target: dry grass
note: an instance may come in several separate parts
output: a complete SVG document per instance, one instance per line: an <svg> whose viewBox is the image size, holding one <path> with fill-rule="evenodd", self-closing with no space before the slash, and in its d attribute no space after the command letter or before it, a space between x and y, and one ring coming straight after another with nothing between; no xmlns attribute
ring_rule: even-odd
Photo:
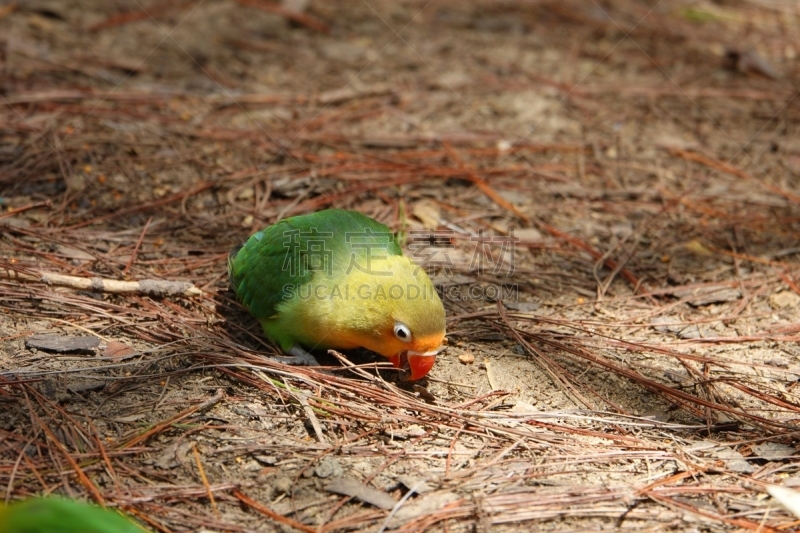
<svg viewBox="0 0 800 533"><path fill-rule="evenodd" d="M349 3L342 13L316 3L306 12L289 16L269 2L175 2L156 12L114 13L110 6L1 10L7 78L0 96L0 405L0 484L7 500L50 491L122 508L158 531L502 531L530 521L542 530L641 529L791 531L800 523L764 495L766 485L798 483L800 341L800 186L800 148L794 140L797 69L790 52L800 36L795 4L754 2L663 6L620 1L606 11L579 3ZM250 233L280 218L334 206L358 209L405 233L435 224L442 245L426 255L441 284L515 284L515 299L447 298L449 348L423 386L400 382L386 364L366 354L321 355L322 368L292 368L276 363L255 322L231 299L225 269L226 253ZM87 291L43 283L42 273L121 281L158 280L192 282L202 293L188 297ZM90 335L103 341L91 354L49 353L24 346L33 333ZM750 44L780 74L723 69L720 47L744 53ZM133 32L143 24L172 26L176 37L131 63L131 51L157 37ZM356 479L364 492L354 498L326 489L338 477ZM476 271L474 250L486 246L495 267L503 256L503 269ZM395 498L393 510L363 503L371 487ZM207 50L190 46L197 34L224 44ZM383 20L404 30L403 38L385 40ZM308 71L271 71L299 58ZM190 68L160 60L186 52ZM513 258L501 238L517 235ZM208 26L215 16L239 29ZM457 362L465 354L475 356L473 366Z"/></svg>

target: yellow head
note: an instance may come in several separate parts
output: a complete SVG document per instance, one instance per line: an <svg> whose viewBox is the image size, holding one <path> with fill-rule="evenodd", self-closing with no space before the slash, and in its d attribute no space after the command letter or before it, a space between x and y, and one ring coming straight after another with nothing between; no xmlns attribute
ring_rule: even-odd
<svg viewBox="0 0 800 533"><path fill-rule="evenodd" d="M445 314L444 307L430 279L422 268L414 264L405 256L389 256L373 262L369 272L353 271L346 276L351 301L357 305L349 306L348 320L350 327L340 329L335 342L341 345L361 346L385 356L396 368L402 368L407 363L413 380L423 378L432 367L445 335Z"/></svg>

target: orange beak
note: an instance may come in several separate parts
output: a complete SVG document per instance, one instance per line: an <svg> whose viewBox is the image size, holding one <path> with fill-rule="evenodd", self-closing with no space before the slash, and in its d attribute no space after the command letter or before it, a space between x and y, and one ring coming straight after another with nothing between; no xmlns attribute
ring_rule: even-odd
<svg viewBox="0 0 800 533"><path fill-rule="evenodd" d="M387 357L391 364L397 368L403 368L405 362L408 361L408 367L411 373L410 380L417 380L426 376L434 364L438 350L426 352L416 352L411 350Z"/></svg>
<svg viewBox="0 0 800 533"><path fill-rule="evenodd" d="M407 356L410 370L411 370L411 380L417 380L422 378L427 375L430 370L433 366L436 358L437 351L421 353L417 352L409 351Z"/></svg>

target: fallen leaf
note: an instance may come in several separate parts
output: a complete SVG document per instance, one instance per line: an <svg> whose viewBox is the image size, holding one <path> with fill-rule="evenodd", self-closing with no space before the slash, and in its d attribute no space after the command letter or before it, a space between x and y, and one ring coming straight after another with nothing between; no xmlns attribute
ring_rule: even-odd
<svg viewBox="0 0 800 533"><path fill-rule="evenodd" d="M683 329L678 333L678 337L682 339L696 339L703 338L703 335L700 329L697 325L692 324Z"/></svg>
<svg viewBox="0 0 800 533"><path fill-rule="evenodd" d="M628 238L632 235L634 231L634 227L632 223L628 221L621 221L611 225L609 229L612 235L613 235L619 239L624 240Z"/></svg>
<svg viewBox="0 0 800 533"><path fill-rule="evenodd" d="M26 348L33 348L46 351L60 353L78 353L93 354L95 349L100 343L99 338L88 336L83 336L53 335L42 334L38 335L34 335L26 339L25 344Z"/></svg>
<svg viewBox="0 0 800 533"><path fill-rule="evenodd" d="M770 295L769 300L770 306L774 309L780 309L792 307L797 307L800 303L800 297L794 292L789 290L786 290Z"/></svg>
<svg viewBox="0 0 800 533"><path fill-rule="evenodd" d="M440 209L438 204L432 200L424 199L415 203L412 209L412 213L416 218L420 220L426 229L434 229L439 226L440 216Z"/></svg>
<svg viewBox="0 0 800 533"><path fill-rule="evenodd" d="M676 290L674 294L679 298L686 298L688 304L696 307L716 303L726 302L738 300L743 296L739 289L718 286L716 287L699 287Z"/></svg>
<svg viewBox="0 0 800 533"><path fill-rule="evenodd" d="M91 261L97 259L94 255L79 249L67 246L62 245L58 245L56 249L59 254L64 256L67 258L82 261Z"/></svg>
<svg viewBox="0 0 800 533"><path fill-rule="evenodd" d="M429 391L424 387L415 383L412 388L413 388L414 392L418 393L421 399L423 399L427 403L436 403L436 397Z"/></svg>
<svg viewBox="0 0 800 533"><path fill-rule="evenodd" d="M503 303L507 308L512 310L526 313L534 311L541 307L541 304L537 302L524 302L504 301Z"/></svg>
<svg viewBox="0 0 800 533"><path fill-rule="evenodd" d="M514 406L512 407L511 412L518 414L531 414L539 412L533 405L527 402L521 400L516 402Z"/></svg>
<svg viewBox="0 0 800 533"><path fill-rule="evenodd" d="M403 523L423 515L434 513L439 510L445 505L459 499L458 495L452 492L446 491L440 491L426 494L412 502L408 502L402 507L398 511L389 525L394 528L398 527Z"/></svg>
<svg viewBox="0 0 800 533"><path fill-rule="evenodd" d="M424 436L427 432L421 425L416 424L412 424L408 426L407 425L406 430L407 434L414 437Z"/></svg>
<svg viewBox="0 0 800 533"><path fill-rule="evenodd" d="M726 52L726 66L734 70L747 74L756 74L767 78L774 79L779 78L778 74L772 66L757 51L750 49L743 51L732 49Z"/></svg>
<svg viewBox="0 0 800 533"><path fill-rule="evenodd" d="M523 241L539 241L543 240L544 236L538 229L534 228L519 228L514 230L513 236Z"/></svg>
<svg viewBox="0 0 800 533"><path fill-rule="evenodd" d="M742 454L729 448L722 448L712 455L715 457L724 461L726 467L730 470L741 473L751 473L758 469L754 465L747 461Z"/></svg>
<svg viewBox="0 0 800 533"><path fill-rule="evenodd" d="M777 356L771 358L764 361L765 364L782 368L789 368L789 362L787 359Z"/></svg>
<svg viewBox="0 0 800 533"><path fill-rule="evenodd" d="M706 256L711 256L714 254L707 247L697 240L693 240L683 245L687 250L697 255Z"/></svg>
<svg viewBox="0 0 800 533"><path fill-rule="evenodd" d="M119 360L123 360L138 355L138 352L123 342L115 341L110 341L102 353L102 356Z"/></svg>
<svg viewBox="0 0 800 533"><path fill-rule="evenodd" d="M176 454L179 442L174 442L163 449L159 455L155 459L151 460L152 464L157 468L164 470L175 468L181 465L176 458Z"/></svg>
<svg viewBox="0 0 800 533"><path fill-rule="evenodd" d="M765 442L767 443L758 444L753 447L754 454L769 461L777 461L790 458L795 455L798 451L796 448L784 444L771 442Z"/></svg>
<svg viewBox="0 0 800 533"><path fill-rule="evenodd" d="M331 457L325 457L314 469L314 474L321 478L327 478L333 476L341 476L344 472L340 462Z"/></svg>
<svg viewBox="0 0 800 533"><path fill-rule="evenodd" d="M684 449L684 451L691 453L695 453L705 451L710 451L719 448L719 444L711 441L703 440L699 440Z"/></svg>
<svg viewBox="0 0 800 533"><path fill-rule="evenodd" d="M664 332L677 333L686 327L686 325L682 323L681 319L677 317L667 316L658 316L651 319L650 323L657 331Z"/></svg>
<svg viewBox="0 0 800 533"><path fill-rule="evenodd" d="M338 494L349 496L382 509L389 510L393 509L397 502L389 494L370 487L363 483L354 479L348 478L334 478L325 485L325 490Z"/></svg>
<svg viewBox="0 0 800 533"><path fill-rule="evenodd" d="M308 7L309 0L282 0L281 4L283 8L289 11L297 13L301 13L305 12Z"/></svg>
<svg viewBox="0 0 800 533"><path fill-rule="evenodd" d="M396 478L400 483L408 489L411 490L413 489L415 493L420 494L432 491L433 487L429 483L423 479L414 477L407 475L400 475Z"/></svg>
<svg viewBox="0 0 800 533"><path fill-rule="evenodd" d="M528 191L524 191L508 189L499 189L497 192L500 197L513 204L522 205L530 202L532 197L531 193Z"/></svg>
<svg viewBox="0 0 800 533"><path fill-rule="evenodd" d="M79 393L89 391L102 390L106 385L105 381L89 379L80 379L78 380L70 381L67 386L67 390L73 393Z"/></svg>
<svg viewBox="0 0 800 533"><path fill-rule="evenodd" d="M63 384L58 380L46 377L38 383L38 390L49 399L59 403L69 399L70 395L66 390Z"/></svg>
<svg viewBox="0 0 800 533"><path fill-rule="evenodd" d="M114 423L132 423L145 418L146 414L140 413L139 414L135 414L127 416L120 417L112 419Z"/></svg>
<svg viewBox="0 0 800 533"><path fill-rule="evenodd" d="M82 173L76 172L69 172L64 174L64 181L69 192L76 193L83 191L87 186L87 182L86 178Z"/></svg>
<svg viewBox="0 0 800 533"><path fill-rule="evenodd" d="M487 361L484 363L487 375L490 386L493 391L499 388L497 384L493 369L489 361Z"/></svg>
<svg viewBox="0 0 800 533"><path fill-rule="evenodd" d="M778 486L768 486L766 489L769 494L788 510L800 519L800 493L793 490Z"/></svg>

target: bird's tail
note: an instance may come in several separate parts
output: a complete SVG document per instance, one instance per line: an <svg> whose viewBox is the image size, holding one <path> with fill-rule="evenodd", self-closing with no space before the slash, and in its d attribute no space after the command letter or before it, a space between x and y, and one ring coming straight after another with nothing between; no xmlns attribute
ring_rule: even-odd
<svg viewBox="0 0 800 533"><path fill-rule="evenodd" d="M229 282L230 286L234 293L238 292L237 291L237 283L234 277L234 263L235 259L239 252L243 247L243 245L239 245L231 250L228 257L228 272Z"/></svg>

